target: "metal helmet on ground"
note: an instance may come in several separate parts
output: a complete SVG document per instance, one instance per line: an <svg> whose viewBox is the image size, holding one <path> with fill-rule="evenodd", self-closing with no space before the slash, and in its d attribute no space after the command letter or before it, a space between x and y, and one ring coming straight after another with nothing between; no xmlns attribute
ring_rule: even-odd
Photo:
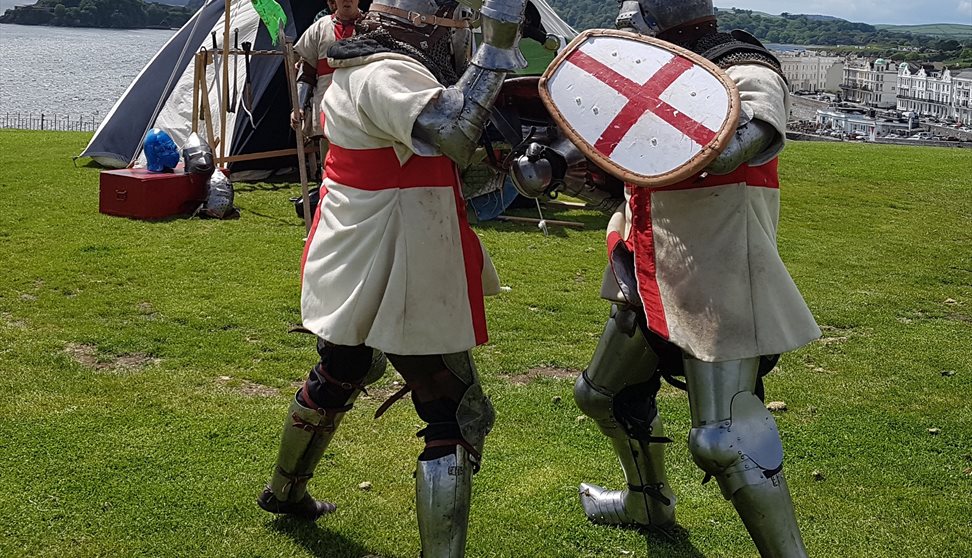
<svg viewBox="0 0 972 558"><path fill-rule="evenodd" d="M232 181L221 171L219 172L214 172L207 182L207 199L202 211L207 215L214 218L221 219L228 217L233 213L234 192Z"/></svg>
<svg viewBox="0 0 972 558"><path fill-rule="evenodd" d="M169 134L163 130L158 128L153 128L148 132L144 141L143 146L146 158L147 169L151 172L163 172L175 168L178 164L180 159L179 150Z"/></svg>
<svg viewBox="0 0 972 558"><path fill-rule="evenodd" d="M655 35L678 26L697 21L714 18L713 4L711 0L623 0L616 23L617 27L623 29L633 29L641 33Z"/></svg>
<svg viewBox="0 0 972 558"><path fill-rule="evenodd" d="M202 174L208 176L212 174L214 170L214 162L212 149L206 141L196 133L192 132L184 144L182 150L182 156L185 163L185 171L188 172Z"/></svg>

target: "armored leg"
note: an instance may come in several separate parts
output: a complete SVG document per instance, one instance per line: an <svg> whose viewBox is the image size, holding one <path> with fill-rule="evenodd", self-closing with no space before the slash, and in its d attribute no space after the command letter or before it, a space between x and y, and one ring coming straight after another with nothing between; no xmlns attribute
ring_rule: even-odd
<svg viewBox="0 0 972 558"><path fill-rule="evenodd" d="M650 349L637 325L637 309L614 306L589 368L576 381L574 391L575 400L582 411L595 420L599 428L610 440L624 472L627 488L620 490L610 490L587 483L580 484L580 499L588 518L595 523L664 527L675 523L675 497L667 480L664 461L664 430L655 403L655 397L660 386L660 379L656 372L657 358Z"/></svg>
<svg viewBox="0 0 972 558"><path fill-rule="evenodd" d="M312 521L337 509L334 504L314 499L305 488L342 419L366 385L377 381L385 371L386 359L382 353L363 346L349 347L332 345L319 340L318 347L321 360L311 371L303 387L297 392L288 412L284 427L276 465L268 485L258 498L258 505L267 512L290 515Z"/></svg>
<svg viewBox="0 0 972 558"><path fill-rule="evenodd" d="M494 412L480 385L470 353L466 352L439 356L388 356L412 390L412 397L417 413L428 425L418 433L425 439L425 448L419 457L416 472L416 508L423 558L461 558L464 554L470 506L472 475L479 467L484 440L494 422Z"/></svg>
<svg viewBox="0 0 972 558"><path fill-rule="evenodd" d="M808 556L797 525L792 502L782 470L783 449L774 419L753 392L757 376L759 358L712 363L686 358L685 365L692 423L689 439L689 448L696 463L708 475L715 477L725 498L731 500L763 558L798 558Z"/></svg>

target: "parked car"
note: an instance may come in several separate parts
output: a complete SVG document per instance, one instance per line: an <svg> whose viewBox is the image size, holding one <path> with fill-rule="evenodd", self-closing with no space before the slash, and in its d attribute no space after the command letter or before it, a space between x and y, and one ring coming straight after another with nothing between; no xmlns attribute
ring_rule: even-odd
<svg viewBox="0 0 972 558"><path fill-rule="evenodd" d="M931 140L935 138L935 136L929 132L918 132L907 139L914 140Z"/></svg>

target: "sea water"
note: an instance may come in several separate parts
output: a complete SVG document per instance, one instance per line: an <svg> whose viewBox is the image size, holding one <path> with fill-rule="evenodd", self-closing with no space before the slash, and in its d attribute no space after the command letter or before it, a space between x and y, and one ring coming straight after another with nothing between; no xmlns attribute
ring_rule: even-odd
<svg viewBox="0 0 972 558"><path fill-rule="evenodd" d="M102 120L139 72L173 34L176 30L121 30L0 24L0 116L15 113L52 116Z"/></svg>

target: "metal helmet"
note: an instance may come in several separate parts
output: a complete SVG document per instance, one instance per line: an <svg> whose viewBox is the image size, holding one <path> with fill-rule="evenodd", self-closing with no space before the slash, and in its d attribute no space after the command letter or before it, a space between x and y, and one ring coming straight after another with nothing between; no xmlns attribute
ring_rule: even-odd
<svg viewBox="0 0 972 558"><path fill-rule="evenodd" d="M214 170L214 163L212 150L208 143L196 133L192 132L183 146L182 153L186 172L202 174L208 176L212 174Z"/></svg>
<svg viewBox="0 0 972 558"><path fill-rule="evenodd" d="M178 164L180 160L179 150L169 134L163 130L158 128L153 128L147 134L143 144L143 148L146 157L147 169L151 172L163 172L175 168Z"/></svg>
<svg viewBox="0 0 972 558"><path fill-rule="evenodd" d="M632 29L644 34L655 35L687 23L713 18L714 14L712 0L622 0L616 25L620 29Z"/></svg>
<svg viewBox="0 0 972 558"><path fill-rule="evenodd" d="M202 211L207 215L219 219L229 217L233 212L234 192L232 183L226 175L221 171L212 174L207 183L207 199Z"/></svg>
<svg viewBox="0 0 972 558"><path fill-rule="evenodd" d="M460 72L465 68L472 54L472 23L477 17L477 13L482 4L482 0L375 0L370 7L367 18L379 21L386 18L401 24L414 33L399 34L392 32L396 39L408 43L417 42L414 46L425 52L431 58L440 60L446 56L438 45L444 45L451 60L451 66ZM443 40L443 33L448 33L448 47Z"/></svg>

